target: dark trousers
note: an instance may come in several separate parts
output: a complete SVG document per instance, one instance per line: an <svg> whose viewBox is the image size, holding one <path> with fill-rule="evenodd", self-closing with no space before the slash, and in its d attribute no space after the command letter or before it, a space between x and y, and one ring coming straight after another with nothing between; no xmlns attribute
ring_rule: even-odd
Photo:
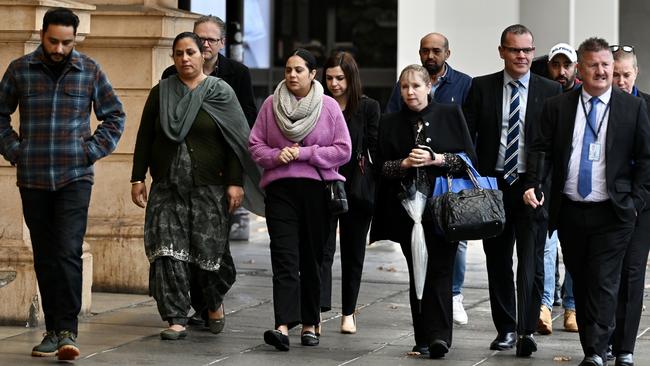
<svg viewBox="0 0 650 366"><path fill-rule="evenodd" d="M341 284L342 296L342 315L350 315L355 312L361 281L368 232L372 216L360 209L351 199L348 213L333 217L331 221L331 229L323 255L323 263L321 269L321 311L325 312L331 310L332 274L332 266L336 249L336 228L338 222L340 233L340 251L342 278Z"/></svg>
<svg viewBox="0 0 650 366"><path fill-rule="evenodd" d="M452 331L453 327L452 318L452 292L453 268L458 242L445 242L443 238L434 233L434 226L430 221L423 224L428 255L426 275L422 299L417 299L414 283L414 272L411 247L410 233L399 243L406 260L409 272L409 297L416 345L427 346L434 340L444 340L450 347L452 343Z"/></svg>
<svg viewBox="0 0 650 366"><path fill-rule="evenodd" d="M498 237L483 240L483 246L486 258L488 277L490 302L493 321L497 330L500 334L516 331L520 334L531 334L536 331L543 292L544 269L543 265L545 236L547 225L547 221L537 221L533 210L523 202L523 186L524 176L511 186L507 185L502 179L498 179L499 187L503 192L504 207L506 214L506 223L503 231ZM516 245L518 262L517 271L517 290L515 294L513 266L513 250L516 239Z"/></svg>
<svg viewBox="0 0 650 366"><path fill-rule="evenodd" d="M622 264L626 249L633 232L634 224L622 222L615 213L610 201L599 203L575 203L564 196L559 217L558 234L561 243L565 265L573 279L573 287L576 306L576 314L581 344L585 355L597 354L604 359L609 339L614 328L615 316Z"/></svg>
<svg viewBox="0 0 650 366"><path fill-rule="evenodd" d="M42 302L47 331L56 331L69 330L76 334L78 330L78 317L81 307L82 281L82 248L87 222L87 216L92 186L89 181L76 181L54 191L20 188L24 217L30 232L34 258L34 265Z"/></svg>
<svg viewBox="0 0 650 366"><path fill-rule="evenodd" d="M616 314L616 326L610 341L616 354L621 353L634 353L635 343L640 321L643 304L645 274L650 246L650 211L644 211L638 216L635 229L625 254L622 267L621 281L618 296L618 304Z"/></svg>
<svg viewBox="0 0 650 366"><path fill-rule="evenodd" d="M275 321L275 326L288 325L290 328L298 324L313 325L319 324L320 292L320 269L322 264L323 250L330 231L330 215L327 207L324 182L299 178L277 180L266 186L266 218L270 239L270 247L273 277L273 294Z"/></svg>

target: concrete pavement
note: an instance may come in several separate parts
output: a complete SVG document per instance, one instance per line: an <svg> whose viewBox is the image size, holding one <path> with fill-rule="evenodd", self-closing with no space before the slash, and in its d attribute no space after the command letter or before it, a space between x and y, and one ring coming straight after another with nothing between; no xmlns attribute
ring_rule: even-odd
<svg viewBox="0 0 650 366"><path fill-rule="evenodd" d="M264 331L273 327L272 289L268 239L264 219L252 217L251 241L235 242L231 245L238 271L237 282L226 298L225 307L227 315L226 328L222 334L216 335L197 327L191 328L187 339L179 341L161 341L158 334L166 325L159 317L154 300L148 296L99 293L93 294L93 315L83 318L80 325L79 342L82 354L76 364L85 365L302 365L505 365L537 366L546 365L577 365L583 357L577 334L562 331L562 308L554 308L554 333L549 336L536 336L540 350L528 359L516 359L513 351L495 352L487 348L496 334L491 319L488 297L485 261L480 241L469 243L467 270L464 293L469 325L455 326L453 346L445 359L433 360L408 354L414 343L408 302L407 269L399 247L390 243L378 243L368 248L359 300L358 333L354 335L339 334L340 314L340 263L337 251L334 270L333 310L324 314L321 342L319 347L304 347L300 345L299 329L292 330L290 337L292 346L290 352L279 352L264 343L262 336ZM55 358L30 358L31 348L40 341L43 328L0 327L0 365L39 365L56 363ZM650 365L650 338L646 333L650 327L648 315L644 312L635 357L636 365Z"/></svg>

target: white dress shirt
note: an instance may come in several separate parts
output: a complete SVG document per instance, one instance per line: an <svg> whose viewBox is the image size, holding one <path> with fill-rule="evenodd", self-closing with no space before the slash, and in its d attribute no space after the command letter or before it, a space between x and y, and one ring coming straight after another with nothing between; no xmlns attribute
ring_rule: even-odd
<svg viewBox="0 0 650 366"><path fill-rule="evenodd" d="M591 108L590 101L592 97L583 88L581 94L582 100L578 102L572 141L572 147L567 176L563 191L571 200L586 202L601 202L609 199L606 183L606 140L609 114L609 110L608 106L611 98L611 86L607 91L598 97L600 101L596 106L596 129L597 131L602 120L602 124L595 143L600 144L600 156L598 160L592 162L592 190L590 194L583 198L578 192L578 177L579 173L583 139L586 126L586 122L587 116L585 112L589 113ZM584 103L584 109L580 102Z"/></svg>
<svg viewBox="0 0 650 366"><path fill-rule="evenodd" d="M530 71L523 76L519 80L523 86L519 86L519 117L520 123L519 132L520 132L518 144L518 164L517 169L518 173L526 173L525 140L525 132L526 108L529 87L530 75ZM495 170L500 171L504 171L504 164L507 145L507 138L509 126L510 102L512 87L508 84L512 81L518 80L513 78L504 70L503 98L502 99L502 127L500 145Z"/></svg>

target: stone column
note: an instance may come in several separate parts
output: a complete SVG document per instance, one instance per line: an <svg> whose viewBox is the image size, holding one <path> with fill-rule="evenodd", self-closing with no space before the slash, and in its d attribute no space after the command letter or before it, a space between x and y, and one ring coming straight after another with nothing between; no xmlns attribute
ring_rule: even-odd
<svg viewBox="0 0 650 366"><path fill-rule="evenodd" d="M37 281L33 267L33 257L29 232L24 223L19 192L16 186L16 175L15 168L9 165L5 160L0 158L0 190L2 197L0 208L0 300L0 324L27 324L35 327L42 317ZM0 16L3 20L0 25L0 73L4 73L9 62L33 51L40 43L40 31L44 14L50 7L63 6L71 8L80 18L81 24L78 29L77 42L82 42L90 27L90 12L95 6L76 2L47 0L37 1L0 1ZM83 273L82 314L90 312L92 277L92 257L85 243L83 257ZM13 113L12 120L13 127L18 130L19 113Z"/></svg>
<svg viewBox="0 0 650 366"><path fill-rule="evenodd" d="M157 84L164 69L171 64L171 45L175 36L182 31L191 31L197 15L172 8L174 1L123 1L111 1L111 5L104 5L102 1L87 1L97 7L93 12L90 33L78 49L92 57L100 63L124 105L127 116L125 132L116 151L110 156L96 164L96 176L89 214L89 223L86 238L94 258L93 291L147 293L149 264L144 252L143 239L144 210L134 205L130 197L130 179L134 146L142 110L150 89Z"/></svg>

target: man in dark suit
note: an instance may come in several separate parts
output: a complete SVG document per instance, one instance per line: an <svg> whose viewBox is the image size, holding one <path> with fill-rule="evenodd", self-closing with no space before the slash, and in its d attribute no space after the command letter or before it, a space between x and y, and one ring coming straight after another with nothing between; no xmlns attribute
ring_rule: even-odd
<svg viewBox="0 0 650 366"><path fill-rule="evenodd" d="M648 255L650 248L650 207L646 207L637 217L635 230L626 251L623 263L616 315L616 327L610 341L613 351L611 357L616 357L616 366L632 366L634 349L643 306L644 286ZM647 107L650 102L650 95L639 91L635 84L638 73L638 68L636 55L632 46L624 45L613 45L609 47L613 52L614 59L613 84L619 87L624 92L643 98Z"/></svg>
<svg viewBox="0 0 650 366"><path fill-rule="evenodd" d="M492 350L505 350L517 345L517 356L527 357L537 350L536 342L532 335L537 327L543 289L543 259L546 225L545 220L538 220L533 211L525 206L521 200L526 173L526 146L531 140L533 132L531 127L541 115L541 107L545 99L561 93L560 84L531 73L530 68L534 54L533 35L525 26L517 24L508 27L502 32L499 53L504 62L503 71L473 79L464 110L470 133L475 140L479 172L486 176L496 176L504 197L506 223L503 233L497 237L485 240L483 245L486 256L492 317L498 332L496 339L489 345ZM517 295L515 291L512 258L515 238L517 242L518 267L517 274Z"/></svg>
<svg viewBox="0 0 650 366"><path fill-rule="evenodd" d="M203 40L203 54L205 61L203 69L205 74L221 78L228 83L234 91L249 124L252 128L257 115L257 108L255 104L252 87L250 71L246 66L238 62L224 57L219 51L225 47L225 23L219 17L208 15L195 20L193 31ZM241 207L236 209L231 218L231 225L230 240L249 240L249 224L248 211ZM190 317L190 323L195 325L204 323L199 315L203 306L202 290L196 281L192 281L191 288L193 307L197 312ZM165 79L177 73L176 66L172 65L163 72L161 79ZM203 318L207 320L207 310L203 310ZM223 311L223 308L218 311Z"/></svg>
<svg viewBox="0 0 650 366"><path fill-rule="evenodd" d="M613 57L606 40L591 37L581 44L578 51L578 70L583 82L583 87L546 101L539 124L535 125L536 137L529 146L529 156L545 153L548 165L552 166L552 185L550 199L549 228L558 230L566 266L573 278L579 333L584 355L581 366L600 366L604 364L607 345L614 326L621 271L624 256L638 217L647 205L650 183L650 122L645 102L612 86ZM536 208L544 199L538 200L532 187L536 186L540 178L531 174L526 182L525 203Z"/></svg>

